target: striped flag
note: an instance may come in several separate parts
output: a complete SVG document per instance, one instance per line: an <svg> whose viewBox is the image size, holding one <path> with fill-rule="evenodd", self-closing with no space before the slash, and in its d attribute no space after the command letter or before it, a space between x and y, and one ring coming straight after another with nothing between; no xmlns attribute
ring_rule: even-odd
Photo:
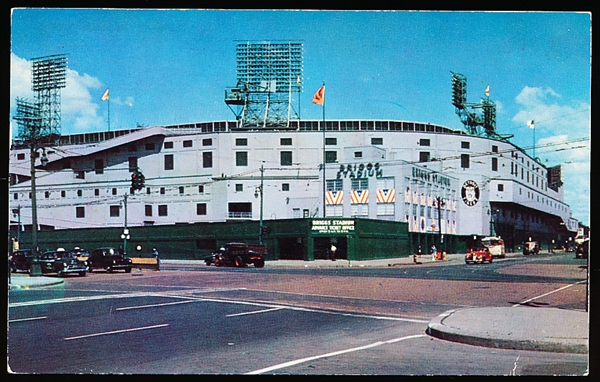
<svg viewBox="0 0 600 382"><path fill-rule="evenodd" d="M107 88L101 98L102 101L105 101L109 99L109 89Z"/></svg>
<svg viewBox="0 0 600 382"><path fill-rule="evenodd" d="M324 105L324 97L325 85L324 85L320 87L314 95L312 101L313 103L321 105Z"/></svg>

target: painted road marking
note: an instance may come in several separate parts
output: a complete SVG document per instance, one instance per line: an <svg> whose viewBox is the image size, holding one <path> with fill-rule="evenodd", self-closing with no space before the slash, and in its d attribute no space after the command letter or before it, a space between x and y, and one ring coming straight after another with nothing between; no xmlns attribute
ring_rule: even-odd
<svg viewBox="0 0 600 382"><path fill-rule="evenodd" d="M7 322L11 323L28 321L39 320L47 319L47 316L39 316L41 317L36 317L17 319L10 320Z"/></svg>
<svg viewBox="0 0 600 382"><path fill-rule="evenodd" d="M348 353L364 350L379 346L393 343L416 338L427 337L427 334L418 334L389 340L385 341L380 341L367 345L338 351L315 356L304 358L283 363L265 368L253 371L246 373L248 375L254 375L261 374L269 372L276 370L285 368L296 365L302 363L311 361L323 358L326 358Z"/></svg>
<svg viewBox="0 0 600 382"><path fill-rule="evenodd" d="M282 307L275 307L277 308L272 308L263 310L246 312L241 313L233 314L226 315L226 317L232 317L246 315L263 313L280 310L284 308Z"/></svg>
<svg viewBox="0 0 600 382"><path fill-rule="evenodd" d="M586 280L582 280L573 284L570 284L557 289L529 299L523 301L516 304L512 305L512 307L518 307L535 300L558 292L576 285L581 284L586 282Z"/></svg>
<svg viewBox="0 0 600 382"><path fill-rule="evenodd" d="M114 310L118 311L125 310L139 309L150 308L166 306L173 305L191 303L198 301L196 300L189 300L185 301L180 301L165 303L153 304L134 306L117 308Z"/></svg>
<svg viewBox="0 0 600 382"><path fill-rule="evenodd" d="M96 333L85 335L70 337L64 338L65 341L92 337L108 335L123 333L145 330L159 328L168 326L170 324L159 324L161 325L156 325L143 327L133 328L120 330L105 332Z"/></svg>

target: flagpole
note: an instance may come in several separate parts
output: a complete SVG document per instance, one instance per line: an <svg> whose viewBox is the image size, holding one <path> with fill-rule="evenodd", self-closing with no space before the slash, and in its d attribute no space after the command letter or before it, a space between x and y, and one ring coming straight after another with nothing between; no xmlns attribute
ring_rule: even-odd
<svg viewBox="0 0 600 382"><path fill-rule="evenodd" d="M108 109L108 122L107 120L108 128L109 133L110 131L110 96L107 101L108 101L107 105Z"/></svg>
<svg viewBox="0 0 600 382"><path fill-rule="evenodd" d="M323 178L323 218L326 218L326 157L325 140L326 142L325 135L325 128L326 130L325 121L325 102L323 96L322 115L322 127L323 131L322 136L322 156ZM325 85L325 81L323 81L323 88Z"/></svg>

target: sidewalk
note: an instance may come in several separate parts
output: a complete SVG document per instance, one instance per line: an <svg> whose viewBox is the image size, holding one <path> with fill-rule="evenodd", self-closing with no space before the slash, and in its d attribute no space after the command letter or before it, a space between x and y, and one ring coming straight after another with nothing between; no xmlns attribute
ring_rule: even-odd
<svg viewBox="0 0 600 382"><path fill-rule="evenodd" d="M28 289L38 287L42 287L56 285L64 283L64 279L57 277L52 277L40 276L32 277L27 273L12 273L10 277L10 281L8 285L8 289Z"/></svg>

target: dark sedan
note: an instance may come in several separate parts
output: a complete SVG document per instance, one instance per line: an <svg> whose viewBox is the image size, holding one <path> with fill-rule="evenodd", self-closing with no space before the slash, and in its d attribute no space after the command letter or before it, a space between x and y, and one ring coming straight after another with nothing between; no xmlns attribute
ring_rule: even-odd
<svg viewBox="0 0 600 382"><path fill-rule="evenodd" d="M88 268L85 263L77 259L77 257L70 252L66 251L48 251L41 255L38 262L41 266L41 270L42 274L56 274L59 276L63 276L69 274L77 274L81 276L85 276L88 270Z"/></svg>
<svg viewBox="0 0 600 382"><path fill-rule="evenodd" d="M15 251L10 255L9 260L9 265L11 272L24 271L30 272L32 261L34 257L33 250L29 249L19 250Z"/></svg>

